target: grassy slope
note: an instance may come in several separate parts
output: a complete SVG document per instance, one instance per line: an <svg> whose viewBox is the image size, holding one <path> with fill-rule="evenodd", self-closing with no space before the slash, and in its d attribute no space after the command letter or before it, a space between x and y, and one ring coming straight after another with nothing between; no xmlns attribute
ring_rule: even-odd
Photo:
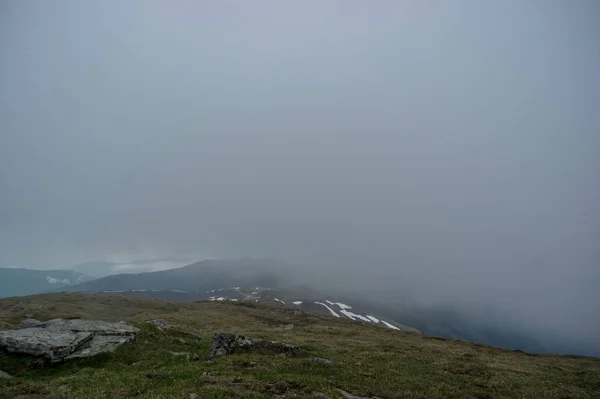
<svg viewBox="0 0 600 399"><path fill-rule="evenodd" d="M600 397L600 358L534 355L369 326L319 315L272 307L252 307L230 303L173 303L154 299L105 295L52 294L0 300L0 329L16 326L25 313L42 320L54 317L81 317L132 321L142 328L137 344L124 345L114 353L40 369L28 358L0 354L0 369L18 376L10 380L0 380L0 397L67 398L189 398L193 392L200 398L272 398L284 394L288 397L314 397L315 393L322 392L332 399L342 397L334 388L341 388L356 395L373 395L383 398L595 398ZM248 353L209 359L210 335L216 331L243 333L253 337L271 339L299 345L304 350L301 357L280 357L264 353ZM194 341L176 333L162 332L143 320L162 317L171 325L203 335L206 340ZM171 355L170 351L198 353L202 359L195 362ZM335 360L333 365L314 364L308 360L311 355ZM278 326L291 323L296 327L283 331Z"/></svg>

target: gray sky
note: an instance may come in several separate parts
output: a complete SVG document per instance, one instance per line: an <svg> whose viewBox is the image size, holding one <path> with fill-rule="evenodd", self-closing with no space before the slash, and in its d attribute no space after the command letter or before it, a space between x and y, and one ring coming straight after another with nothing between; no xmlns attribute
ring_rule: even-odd
<svg viewBox="0 0 600 399"><path fill-rule="evenodd" d="M198 257L270 256L342 270L383 287L409 290L420 300L491 304L510 311L535 327L591 339L599 336L600 266L600 4L596 1L261 1L1 1L0 8L0 265L46 268L63 267L95 259L123 260L179 255Z"/></svg>

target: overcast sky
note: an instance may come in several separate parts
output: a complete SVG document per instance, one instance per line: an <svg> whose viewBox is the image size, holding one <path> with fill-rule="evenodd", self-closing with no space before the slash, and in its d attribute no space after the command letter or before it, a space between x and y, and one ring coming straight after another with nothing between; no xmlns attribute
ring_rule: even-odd
<svg viewBox="0 0 600 399"><path fill-rule="evenodd" d="M125 261L156 256L228 257L245 255L269 256L363 274L387 287L409 287L422 300L454 300L503 306L540 328L577 330L580 338L600 337L597 309L600 304L600 7L598 0L560 1L210 1L4 1L0 3L0 266L55 268L98 259Z"/></svg>

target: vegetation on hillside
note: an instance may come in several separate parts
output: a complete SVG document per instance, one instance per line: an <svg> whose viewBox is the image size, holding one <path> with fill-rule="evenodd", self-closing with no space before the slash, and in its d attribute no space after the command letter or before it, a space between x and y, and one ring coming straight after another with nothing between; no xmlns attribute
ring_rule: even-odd
<svg viewBox="0 0 600 399"><path fill-rule="evenodd" d="M16 327L25 314L43 320L56 317L77 317L131 322L142 328L137 343L122 346L114 353L57 365L42 365L30 358L0 353L0 368L16 377L0 381L0 397L9 398L264 398L286 397L311 398L321 393L330 398L342 398L337 387L356 395L388 398L595 398L600 390L600 358L536 355L406 332L401 332L291 309L244 303L175 303L155 299L96 294L80 294L63 293L0 300L0 328ZM265 353L244 353L210 359L211 334L222 331L237 333L299 345L304 353L298 357L286 357ZM178 329L201 334L205 340L197 341L176 332L160 329L143 321L160 318ZM314 363L308 359L314 356L331 359L333 364ZM176 355L183 352L200 355L197 361ZM286 324L294 324L293 329L281 329Z"/></svg>

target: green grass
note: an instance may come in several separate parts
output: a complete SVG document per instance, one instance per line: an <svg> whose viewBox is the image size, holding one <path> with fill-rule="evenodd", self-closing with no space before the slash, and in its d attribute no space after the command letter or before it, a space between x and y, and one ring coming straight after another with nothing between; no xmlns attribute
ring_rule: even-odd
<svg viewBox="0 0 600 399"><path fill-rule="evenodd" d="M290 309L229 303L172 303L153 299L104 295L52 294L22 298L0 299L0 327L16 326L26 313L42 320L54 317L79 317L129 321L141 328L137 343L121 346L116 352L62 364L42 367L32 358L0 354L0 369L14 375L13 379L0 381L0 398L189 398L192 393L198 398L274 398L278 396L310 398L320 391L330 398L341 398L336 387L356 395L388 398L600 398L600 358L533 355L475 344L424 336L416 333L400 332ZM298 357L282 357L269 353L249 352L209 359L212 332L232 332L299 345L304 353ZM143 320L163 318L173 327L202 335L204 340L198 341L168 330L161 331ZM200 360L196 362L175 356L171 352L199 353ZM327 357L335 362L331 365L310 362L309 357ZM293 330L280 330L282 324L294 324Z"/></svg>

